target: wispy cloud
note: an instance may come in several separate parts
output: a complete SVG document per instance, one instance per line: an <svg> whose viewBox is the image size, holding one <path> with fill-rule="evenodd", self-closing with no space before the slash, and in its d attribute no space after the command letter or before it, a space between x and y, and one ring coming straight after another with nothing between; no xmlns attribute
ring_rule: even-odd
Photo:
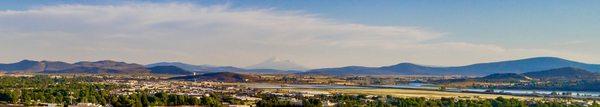
<svg viewBox="0 0 600 107"><path fill-rule="evenodd" d="M321 18L309 13L282 11L267 9L233 9L225 5L205 6L177 3L155 4L96 5L68 5L48 6L17 11L0 11L0 44L0 49L5 57L13 59L25 58L59 60L69 59L76 60L88 60L111 59L148 63L155 61L174 60L190 62L229 65L248 65L272 56L284 57L297 60L310 66L337 66L354 64L367 65L376 65L387 64L404 60L414 60L431 61L441 56L454 55L463 57L451 57L446 59L462 59L466 56L478 54L491 54L499 56L517 51L493 45L468 43L464 42L445 42L425 43L425 41L433 40L443 37L445 33L412 26L377 26L354 23L337 22L336 20ZM515 57L515 55L507 55L503 57ZM469 62L467 61L458 61L454 63ZM433 53L446 55L437 55Z"/></svg>

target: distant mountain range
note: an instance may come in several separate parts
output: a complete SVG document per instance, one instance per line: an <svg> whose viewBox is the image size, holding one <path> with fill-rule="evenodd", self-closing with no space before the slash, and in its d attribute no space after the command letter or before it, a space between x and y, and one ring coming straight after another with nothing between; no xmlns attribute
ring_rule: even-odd
<svg viewBox="0 0 600 107"><path fill-rule="evenodd" d="M574 79L581 80L588 80L599 79L600 76L597 71L596 73L592 72L582 69L570 67L563 67L565 68L551 69L552 70L537 71L524 73L521 75L524 75L528 77L534 78L542 80L576 80Z"/></svg>
<svg viewBox="0 0 600 107"><path fill-rule="evenodd" d="M497 74L492 74L484 77L478 78L477 79L488 81L514 81L531 80L533 79L529 77L521 74L511 73L495 73Z"/></svg>
<svg viewBox="0 0 600 107"><path fill-rule="evenodd" d="M589 71L596 72L600 72L600 65L594 64L589 64L577 62L559 58L551 57L538 57L536 58L532 58L517 60L496 62L486 63L482 63L464 66L450 67L437 67L425 66L409 63L403 63L395 65L390 66L378 67L370 67L352 66L336 68L332 68L316 69L301 73L302 74L312 74L335 75L456 75L479 76L487 75L497 73L521 73L533 71L539 71L567 67L571 67L583 69Z"/></svg>
<svg viewBox="0 0 600 107"><path fill-rule="evenodd" d="M562 68L551 69L549 70L535 71L523 73L496 73L481 77L471 78L448 79L438 80L433 81L434 83L441 84L451 84L456 86L460 86L471 85L479 82L490 83L488 82L497 83L513 83L517 82L532 83L536 83L532 81L543 82L543 85L530 85L514 87L515 88L523 88L527 87L530 89L534 88L549 89L557 89L561 87L563 91L565 89L569 90L570 88L580 90L596 90L600 88L592 84L597 84L600 79L600 73L596 73L577 68L569 67L564 67ZM556 85L552 85L550 84L557 83L562 83L564 82L569 82L568 84ZM574 87L568 86L562 86L565 85L571 85ZM543 86L545 85L551 85L552 86Z"/></svg>
<svg viewBox="0 0 600 107"><path fill-rule="evenodd" d="M182 75L188 75L193 74L193 72L187 71L181 68L174 66L156 66L148 68L149 69L151 73L156 74L165 74Z"/></svg>
<svg viewBox="0 0 600 107"><path fill-rule="evenodd" d="M24 72L47 73L114 73L118 74L120 73L124 74L141 73L167 74L176 75L187 75L191 74L195 72L201 74L205 73L218 72L231 72L247 74L284 74L297 73L301 71L291 71L268 69L246 69L228 66L216 66L198 65L194 65L176 62L165 62L150 64L146 66L138 64L121 62L114 61L108 60L98 61L94 62L84 61L73 63L69 63L57 61L43 61L23 60L15 63L5 64L0 64L0 71L11 73L16 72Z"/></svg>
<svg viewBox="0 0 600 107"><path fill-rule="evenodd" d="M160 63L149 64L145 66L149 68L159 66L174 66L183 69L187 71L201 73L222 72L232 72L246 74L289 74L301 72L301 71L286 70L266 69L247 69L229 66L219 66L199 65L195 65L178 62L158 62Z"/></svg>
<svg viewBox="0 0 600 107"><path fill-rule="evenodd" d="M189 64L178 62L158 62L160 63L155 63L146 65L146 67L151 68L151 67L162 66L175 66L179 68L183 69L187 71L206 71L212 69L213 69L218 66L206 65L195 65Z"/></svg>
<svg viewBox="0 0 600 107"><path fill-rule="evenodd" d="M9 72L27 72L50 73L147 73L166 74L181 75L190 74L194 72L200 74L218 72L230 72L246 74L292 74L292 73L304 75L334 75L338 76L349 75L453 75L476 76L481 76L498 73L514 73L519 74L532 71L540 71L552 69L568 67L594 72L600 72L600 65L582 63L554 57L539 57L516 60L475 64L466 66L446 67L440 67L426 66L409 63L402 63L390 66L376 67L351 66L336 68L325 68L309 70L305 72L301 71L291 70L263 69L250 69L226 66L195 65L176 62L162 62L151 64L145 66L137 64L106 60L93 62L85 61L74 63L69 63L57 61L43 61L23 60L19 62L7 64L0 64L0 71ZM273 60L271 61L266 61L267 63L274 62L282 62ZM283 61L287 63L292 61Z"/></svg>
<svg viewBox="0 0 600 107"><path fill-rule="evenodd" d="M300 71L306 70L309 69L305 67L290 60L283 60L275 58L270 58L270 59L254 65L246 67L246 68L251 69L271 69L280 70L284 70L289 71L287 70Z"/></svg>
<svg viewBox="0 0 600 107"><path fill-rule="evenodd" d="M69 63L57 61L39 61L27 60L23 60L17 63L5 64L0 64L0 70L7 72L30 72L53 73L149 73L149 70L142 65L115 61L107 60L92 62L84 61L71 64Z"/></svg>
<svg viewBox="0 0 600 107"><path fill-rule="evenodd" d="M177 80L199 81L207 81L226 82L250 82L255 80L259 77L252 75L241 74L229 72L217 72L215 73L208 73L200 75L196 75L182 76L170 78L170 79Z"/></svg>
<svg viewBox="0 0 600 107"><path fill-rule="evenodd" d="M596 73L577 68L569 67L563 67L565 68L560 68L540 71L536 71L523 73L519 74L515 73L497 73L489 75L484 77L476 78L475 79L479 81L501 81L505 82L512 81L527 81L532 80L551 81L555 81L562 82L567 81L590 80L600 80L600 76L599 73Z"/></svg>

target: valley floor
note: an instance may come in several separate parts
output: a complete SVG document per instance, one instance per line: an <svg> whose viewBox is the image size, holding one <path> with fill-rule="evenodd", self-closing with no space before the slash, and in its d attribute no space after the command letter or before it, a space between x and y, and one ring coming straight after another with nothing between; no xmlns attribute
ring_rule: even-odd
<svg viewBox="0 0 600 107"><path fill-rule="evenodd" d="M389 95L396 97L421 97L437 99L442 98L452 98L473 99L493 99L499 97L507 98L526 99L534 99L539 97L530 97L516 96L508 95L486 94L469 93L453 92L434 91L424 90L401 89L388 89L368 88L362 89L270 89L273 90L283 91L298 92L322 93L341 94L357 94L376 95L380 95L384 96Z"/></svg>

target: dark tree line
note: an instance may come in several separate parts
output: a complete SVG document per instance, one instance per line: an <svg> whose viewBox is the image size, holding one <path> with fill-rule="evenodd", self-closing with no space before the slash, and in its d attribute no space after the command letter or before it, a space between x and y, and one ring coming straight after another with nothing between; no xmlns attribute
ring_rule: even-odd
<svg viewBox="0 0 600 107"><path fill-rule="evenodd" d="M302 99L302 103L294 103L289 100L281 99L271 96L264 96L263 98L264 100L258 102L256 106L263 107L291 107L295 106L300 107L300 106L309 107L320 107L324 106L323 102L328 101L335 103L335 106L340 107L585 107L582 105L574 104L570 104L565 102L551 101L529 101L514 99L508 99L500 97L495 99L489 99L471 100L450 98L432 99L412 97L413 98L401 98L389 96L381 97L382 96L374 97L366 97L366 95L337 95L333 96L318 96L314 98L298 98ZM600 107L597 103L592 104L587 107Z"/></svg>
<svg viewBox="0 0 600 107"><path fill-rule="evenodd" d="M218 94L214 94L209 97L204 96L199 98L186 95L178 95L159 92L160 93L149 93L145 91L137 91L127 95L110 94L111 90L122 88L126 86L111 84L93 83L98 81L98 78L84 77L79 77L66 79L62 78L53 78L46 76L36 76L34 77L0 77L0 102L7 104L23 104L27 106L37 105L41 103L54 103L64 105L70 105L80 103L91 103L105 105L109 105L120 107L137 107L160 106L193 105L216 106L221 106L221 98Z"/></svg>
<svg viewBox="0 0 600 107"><path fill-rule="evenodd" d="M493 87L487 86L476 86L478 85L471 86L474 88L486 88L507 89L515 89L536 90L543 90L564 91L585 91L600 92L600 80L583 80L581 81L553 81L541 82L539 83L535 81L528 83L515 83L514 85L502 86L491 86Z"/></svg>

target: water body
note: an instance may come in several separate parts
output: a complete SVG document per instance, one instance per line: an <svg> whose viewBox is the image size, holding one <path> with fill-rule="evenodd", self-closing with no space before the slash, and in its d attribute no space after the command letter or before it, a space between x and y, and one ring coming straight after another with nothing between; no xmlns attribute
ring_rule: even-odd
<svg viewBox="0 0 600 107"><path fill-rule="evenodd" d="M577 91L556 91L538 90L518 90L500 89L493 89L494 94L495 93L499 93L516 94L538 94L549 95L553 93L560 94L560 95L568 93L570 93L571 96L587 96L600 97L600 92L595 92ZM481 92L485 92L489 89L460 89L464 91Z"/></svg>
<svg viewBox="0 0 600 107"><path fill-rule="evenodd" d="M568 93L572 96L585 96L600 97L600 92L577 91L558 91L538 90L524 90L504 89L492 89L493 93L512 94L518 94L522 95L526 94L529 95L534 94L549 95L553 93L559 94L560 95ZM422 89L435 90L440 88L439 86L431 84L415 83L408 83L410 84L390 85L380 85L377 87L396 88L417 89ZM447 88L447 90L451 91L455 91L462 92L460 91L477 92L485 92L490 90L488 89L476 89L472 88L464 89L451 88Z"/></svg>
<svg viewBox="0 0 600 107"><path fill-rule="evenodd" d="M354 89L377 88L393 88L410 89L414 89L435 90L440 89L440 86L432 84L418 83L414 83L395 85L382 85L360 86L354 86L332 85L323 85L301 84L282 84L260 83L247 83L246 86L253 88L260 88L283 89L292 89L296 88L305 89ZM540 95L549 95L555 93L562 95L564 93L570 93L571 96L577 96L600 97L600 92L575 91L558 91L536 90L520 90L498 89L494 89L493 92L496 93L506 94L525 95L537 94ZM467 89L448 88L446 89L450 91L461 92L485 92L489 89L475 89L471 88Z"/></svg>

